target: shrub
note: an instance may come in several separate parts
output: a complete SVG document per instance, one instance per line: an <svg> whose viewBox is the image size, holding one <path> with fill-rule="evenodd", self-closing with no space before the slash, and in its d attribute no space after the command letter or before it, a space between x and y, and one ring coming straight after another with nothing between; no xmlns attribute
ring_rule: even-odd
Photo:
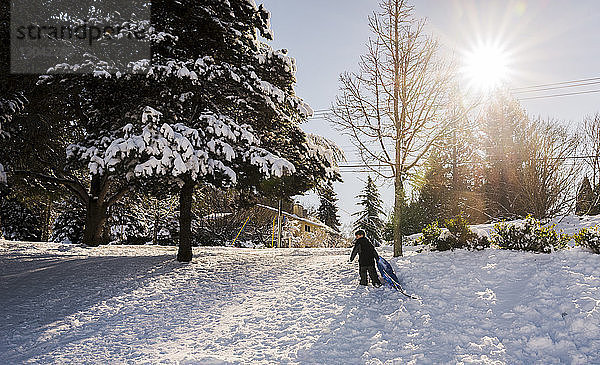
<svg viewBox="0 0 600 365"><path fill-rule="evenodd" d="M458 249L479 250L489 247L490 243L487 237L479 235L470 230L466 221L462 215L460 215L452 219L446 220L445 225L446 230L440 229L436 220L424 228L422 232L422 236L420 242L428 246L434 251L442 251Z"/></svg>
<svg viewBox="0 0 600 365"><path fill-rule="evenodd" d="M426 226L422 230L422 235L419 240L418 240L420 244L428 245L429 246L433 246L433 243L438 240L442 232L438 225L438 221L436 220Z"/></svg>
<svg viewBox="0 0 600 365"><path fill-rule="evenodd" d="M446 227L450 233L450 239L454 241L453 248L463 248L471 250L481 250L490 247L490 242L486 236L480 236L469 228L467 222L461 214L456 217L446 221Z"/></svg>
<svg viewBox="0 0 600 365"><path fill-rule="evenodd" d="M583 228L576 234L573 237L577 245L591 249L595 254L600 254L600 226L596 225L598 226L587 228Z"/></svg>
<svg viewBox="0 0 600 365"><path fill-rule="evenodd" d="M5 185L0 182L0 238L4 238L9 240L38 241L42 240L42 232L44 225L36 208L35 198L30 199L26 199L19 194L18 196L12 195L16 190L11 190Z"/></svg>
<svg viewBox="0 0 600 365"><path fill-rule="evenodd" d="M85 222L85 207L76 199L71 198L61 202L58 206L59 213L53 223L51 240L54 242L65 243L79 244L83 241L83 237Z"/></svg>
<svg viewBox="0 0 600 365"><path fill-rule="evenodd" d="M524 222L519 224L499 223L494 226L493 241L499 248L504 249L527 251L542 253L549 253L555 250L565 248L570 238L561 232L557 232L554 225L546 227L530 215L528 215Z"/></svg>

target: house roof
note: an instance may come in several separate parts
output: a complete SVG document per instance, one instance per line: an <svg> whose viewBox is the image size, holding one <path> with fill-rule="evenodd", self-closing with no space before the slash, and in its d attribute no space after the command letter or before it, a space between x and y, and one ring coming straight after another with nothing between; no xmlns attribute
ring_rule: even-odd
<svg viewBox="0 0 600 365"><path fill-rule="evenodd" d="M338 234L338 232L337 232L330 227L319 221L315 221L300 217L294 214L289 213L282 210L282 215L283 215L292 219L293 219L319 227L324 229L328 232L334 234ZM257 204L257 206L276 212L278 212L278 209L265 205L261 204Z"/></svg>
<svg viewBox="0 0 600 365"><path fill-rule="evenodd" d="M211 220L222 218L234 214L230 212L221 212L219 213L212 213L202 217L202 219Z"/></svg>

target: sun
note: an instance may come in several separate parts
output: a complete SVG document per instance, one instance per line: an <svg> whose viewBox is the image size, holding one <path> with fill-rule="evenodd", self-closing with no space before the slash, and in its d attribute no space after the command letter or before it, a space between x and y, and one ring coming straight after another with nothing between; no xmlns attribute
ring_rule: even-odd
<svg viewBox="0 0 600 365"><path fill-rule="evenodd" d="M480 92L489 92L499 87L503 84L508 81L509 73L509 58L507 52L501 46L488 44L489 45L480 45L465 53L464 56L462 71L469 87Z"/></svg>

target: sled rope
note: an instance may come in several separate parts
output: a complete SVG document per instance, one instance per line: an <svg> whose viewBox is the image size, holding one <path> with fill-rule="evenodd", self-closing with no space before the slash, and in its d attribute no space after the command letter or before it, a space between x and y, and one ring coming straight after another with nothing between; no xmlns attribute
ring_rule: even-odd
<svg viewBox="0 0 600 365"><path fill-rule="evenodd" d="M402 287L398 282L388 275L383 273L382 274L383 276L393 284L394 289L395 289L405 296L412 299L420 299L420 298L413 296L405 292Z"/></svg>
<svg viewBox="0 0 600 365"><path fill-rule="evenodd" d="M401 285L392 278L386 275L389 280L395 284L395 289L405 296L410 298L413 299L419 299L419 298L406 293L403 289Z"/></svg>

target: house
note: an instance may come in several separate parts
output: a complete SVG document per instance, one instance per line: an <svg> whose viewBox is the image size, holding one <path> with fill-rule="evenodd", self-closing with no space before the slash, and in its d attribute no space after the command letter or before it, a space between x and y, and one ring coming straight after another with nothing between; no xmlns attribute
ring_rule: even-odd
<svg viewBox="0 0 600 365"><path fill-rule="evenodd" d="M286 247L338 247L346 243L340 234L315 218L307 216L305 210L301 204L295 203L292 209L292 213L282 211L282 245ZM276 217L278 209L266 205L258 204L259 207L272 211ZM275 237L276 228L274 228L274 238Z"/></svg>

